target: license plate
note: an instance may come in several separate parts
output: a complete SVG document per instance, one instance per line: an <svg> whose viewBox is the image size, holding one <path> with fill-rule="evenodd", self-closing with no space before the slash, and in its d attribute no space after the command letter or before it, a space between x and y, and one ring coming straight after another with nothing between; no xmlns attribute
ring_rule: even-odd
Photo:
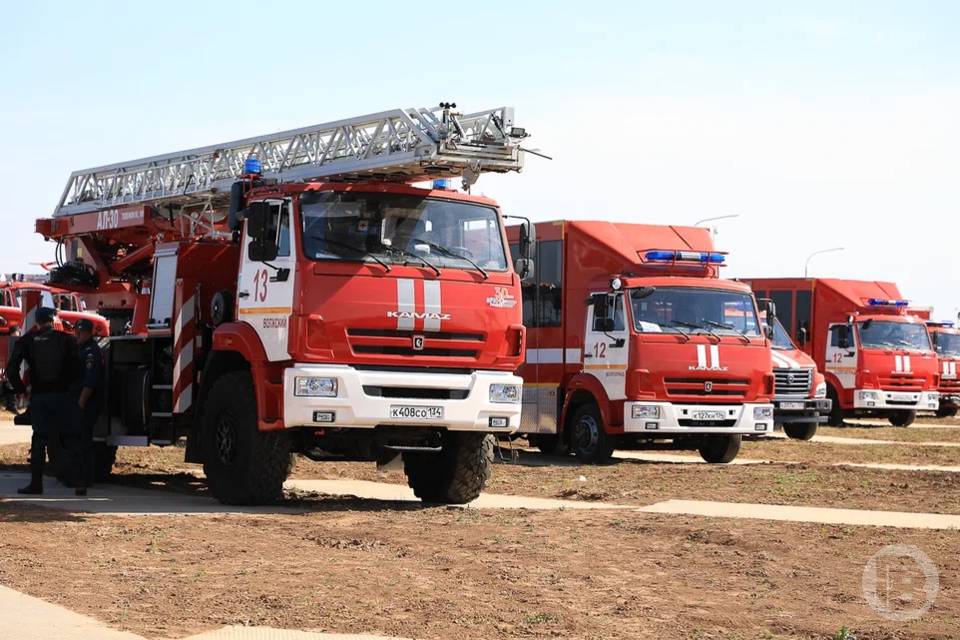
<svg viewBox="0 0 960 640"><path fill-rule="evenodd" d="M911 394L899 394L895 393L888 396L889 400L896 401L902 401L913 402L917 400L917 397Z"/></svg>
<svg viewBox="0 0 960 640"><path fill-rule="evenodd" d="M805 403L796 401L787 401L780 403L780 408L786 410L801 410L805 408Z"/></svg>
<svg viewBox="0 0 960 640"><path fill-rule="evenodd" d="M724 411L696 411L692 413L692 420L722 420L726 417Z"/></svg>
<svg viewBox="0 0 960 640"><path fill-rule="evenodd" d="M434 406L393 405L392 405L390 408L390 418L395 419L428 420L443 419L444 415L444 407Z"/></svg>

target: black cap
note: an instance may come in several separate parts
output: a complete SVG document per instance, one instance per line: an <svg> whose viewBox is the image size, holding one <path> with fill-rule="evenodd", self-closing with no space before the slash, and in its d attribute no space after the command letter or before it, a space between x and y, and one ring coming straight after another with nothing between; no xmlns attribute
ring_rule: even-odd
<svg viewBox="0 0 960 640"><path fill-rule="evenodd" d="M36 312L36 323L45 323L52 322L56 314L56 310L52 308L48 307L39 307Z"/></svg>
<svg viewBox="0 0 960 640"><path fill-rule="evenodd" d="M83 331L92 332L94 327L93 323L90 319L82 318L76 321L75 326L75 331Z"/></svg>

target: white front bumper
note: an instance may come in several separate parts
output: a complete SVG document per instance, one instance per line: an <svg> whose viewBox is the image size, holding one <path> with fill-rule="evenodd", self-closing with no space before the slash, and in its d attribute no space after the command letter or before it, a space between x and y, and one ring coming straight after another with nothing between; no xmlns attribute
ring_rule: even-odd
<svg viewBox="0 0 960 640"><path fill-rule="evenodd" d="M759 434L770 433L774 431L773 405L768 403L750 403L739 405L683 404L655 402L635 402L627 401L624 406L624 429L626 433L642 433L654 436L659 433L680 434ZM693 426L689 424L700 412L723 412L723 420L730 426ZM634 417L634 407L659 407L659 418ZM755 409L759 409L769 417L755 418Z"/></svg>
<svg viewBox="0 0 960 640"><path fill-rule="evenodd" d="M514 432L520 427L521 403L494 403L489 401L489 386L494 383L522 385L522 379L508 372L478 371L466 374L377 371L359 370L347 365L318 365L298 363L284 371L284 422L287 427L311 426L321 428L341 427L358 428L372 428L383 425L418 427L442 427L452 431ZM337 397L307 397L294 395L295 377L330 377L338 379ZM462 391L463 399L430 399L414 397L385 397L367 394L363 387L376 387L395 390L396 395L403 395L402 389L414 391L434 389ZM391 418L391 406L438 407L443 409L443 418ZM313 419L318 412L335 412L333 422L320 422ZM506 418L507 426L502 428L491 427L491 417Z"/></svg>
<svg viewBox="0 0 960 640"><path fill-rule="evenodd" d="M854 393L854 409L881 410L936 410L939 406L939 392L902 392L867 389L856 389Z"/></svg>

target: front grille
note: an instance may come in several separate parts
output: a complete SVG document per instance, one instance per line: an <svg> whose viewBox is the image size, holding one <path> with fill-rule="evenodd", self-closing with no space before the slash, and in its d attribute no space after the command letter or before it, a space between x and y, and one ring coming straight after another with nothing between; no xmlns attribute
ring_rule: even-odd
<svg viewBox="0 0 960 640"><path fill-rule="evenodd" d="M726 400L745 397L749 389L750 381L746 379L683 377L664 378L664 383L667 395L673 396L721 397Z"/></svg>
<svg viewBox="0 0 960 640"><path fill-rule="evenodd" d="M477 359L479 355L479 347L484 343L485 335L481 333L435 331L431 332L388 329L356 328L347 328L346 335L353 353L359 355L398 356L410 358L422 358L426 357L443 358ZM415 349L415 344L424 348Z"/></svg>
<svg viewBox="0 0 960 640"><path fill-rule="evenodd" d="M388 387L372 385L363 385L364 394L373 397L411 399L448 400L462 400L467 398L470 392L468 389L425 388L415 387Z"/></svg>
<svg viewBox="0 0 960 640"><path fill-rule="evenodd" d="M812 370L808 368L799 369L785 368L774 368L775 384L775 397L790 397L805 398L809 396L812 380Z"/></svg>
<svg viewBox="0 0 960 640"><path fill-rule="evenodd" d="M420 350L415 350L411 347L368 345L358 345L353 347L354 353L363 354L375 354L405 356L411 357L424 356L472 358L476 358L478 354L477 350L444 348L437 348L433 347Z"/></svg>
<svg viewBox="0 0 960 640"><path fill-rule="evenodd" d="M737 420L704 420L682 419L678 419L679 426L684 427L713 427L730 428L735 426Z"/></svg>
<svg viewBox="0 0 960 640"><path fill-rule="evenodd" d="M896 377L880 377L879 382L881 389L902 392L918 392L922 391L925 379L905 376L898 376Z"/></svg>

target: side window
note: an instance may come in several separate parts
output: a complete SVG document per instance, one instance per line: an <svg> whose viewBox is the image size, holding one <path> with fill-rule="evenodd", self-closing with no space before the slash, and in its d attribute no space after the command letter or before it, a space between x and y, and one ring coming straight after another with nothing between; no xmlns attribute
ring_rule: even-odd
<svg viewBox="0 0 960 640"><path fill-rule="evenodd" d="M561 326L562 316L562 241L543 241L538 243L535 267L537 271L536 284L537 294L535 323L531 326L546 327L552 327Z"/></svg>
<svg viewBox="0 0 960 640"><path fill-rule="evenodd" d="M279 223L277 226L277 235L278 257L286 257L290 256L290 248L291 244L290 231L289 206L287 202L282 205L272 207L275 216L279 214Z"/></svg>
<svg viewBox="0 0 960 640"><path fill-rule="evenodd" d="M623 295L619 294L615 296L612 305L608 296L597 296L597 301L594 305L594 313L592 330L595 332L602 332L607 331L604 326L606 320L612 316L613 320L613 332L620 332L625 330L625 324L623 300Z"/></svg>
<svg viewBox="0 0 960 640"><path fill-rule="evenodd" d="M841 348L843 343L846 339L848 334L848 325L835 325L830 328L829 337L829 346L834 347Z"/></svg>
<svg viewBox="0 0 960 640"><path fill-rule="evenodd" d="M794 335L793 322L794 315L793 298L793 291L771 291L769 296L776 306L777 315L782 324L790 335Z"/></svg>
<svg viewBox="0 0 960 640"><path fill-rule="evenodd" d="M522 321L525 326L529 328L535 326L535 307L536 285L535 278L529 278L521 284L522 312ZM510 244L509 249L511 256L519 256L519 244ZM533 251L536 252L536 247Z"/></svg>

